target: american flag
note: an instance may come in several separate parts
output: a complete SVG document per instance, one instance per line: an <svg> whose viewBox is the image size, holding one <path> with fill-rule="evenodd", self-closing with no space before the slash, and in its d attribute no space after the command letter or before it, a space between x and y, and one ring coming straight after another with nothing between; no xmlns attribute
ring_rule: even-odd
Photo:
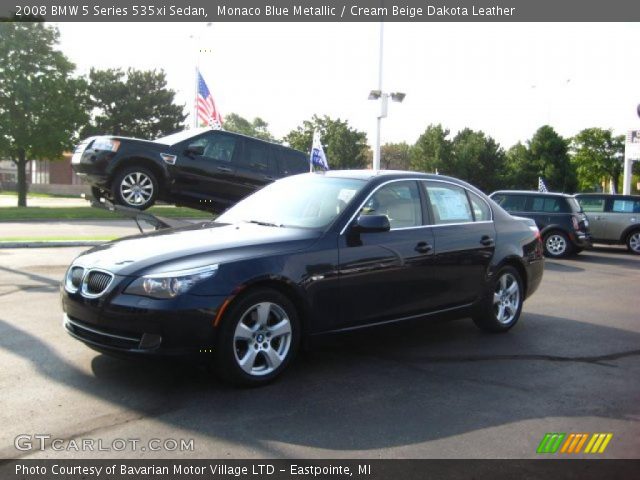
<svg viewBox="0 0 640 480"><path fill-rule="evenodd" d="M540 178L539 176L538 183L538 191L541 192L548 192L548 190L544 181L541 176Z"/></svg>
<svg viewBox="0 0 640 480"><path fill-rule="evenodd" d="M196 109L200 126L209 126L215 128L222 128L223 119L219 112L217 111L214 100L200 72L198 70L198 87Z"/></svg>

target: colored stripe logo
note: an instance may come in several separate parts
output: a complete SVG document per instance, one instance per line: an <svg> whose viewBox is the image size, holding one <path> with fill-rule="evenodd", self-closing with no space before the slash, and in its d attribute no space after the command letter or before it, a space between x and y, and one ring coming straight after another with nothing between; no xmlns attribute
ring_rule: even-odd
<svg viewBox="0 0 640 480"><path fill-rule="evenodd" d="M553 454L557 453L568 454L576 454L580 453L593 454L602 454L605 450L613 437L613 433L563 433L553 432L545 434L538 447L535 453L542 454Z"/></svg>

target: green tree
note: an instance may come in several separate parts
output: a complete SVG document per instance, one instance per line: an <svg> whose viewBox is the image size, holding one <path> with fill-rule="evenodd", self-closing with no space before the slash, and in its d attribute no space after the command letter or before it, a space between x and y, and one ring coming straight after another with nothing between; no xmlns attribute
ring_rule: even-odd
<svg viewBox="0 0 640 480"><path fill-rule="evenodd" d="M252 122L235 113L230 113L224 117L224 129L233 132L235 132L269 141L274 141L275 137L268 131L268 123L259 117L255 117Z"/></svg>
<svg viewBox="0 0 640 480"><path fill-rule="evenodd" d="M531 161L537 166L540 176L544 179L545 183L550 190L560 191L569 193L577 191L577 177L574 165L571 163L568 152L568 142L556 132L551 126L545 125L538 129L532 138L529 142L529 150L531 157ZM537 184L530 186L533 188L538 185Z"/></svg>
<svg viewBox="0 0 640 480"><path fill-rule="evenodd" d="M366 141L366 133L349 127L348 122L326 116L321 117L314 115L311 120L304 121L302 125L285 136L283 140L292 147L305 152L310 152L313 138L313 134L316 129L320 132L321 139L329 165L333 169L356 169L366 167L368 148Z"/></svg>
<svg viewBox="0 0 640 480"><path fill-rule="evenodd" d="M507 188L529 190L537 188L540 172L539 167L532 159L528 147L519 141L506 152L505 167L505 175L503 188Z"/></svg>
<svg viewBox="0 0 640 480"><path fill-rule="evenodd" d="M450 131L444 128L440 124L436 125L432 124L422 133L411 150L411 166L413 170L425 172L445 172L451 163L452 148L451 142L448 138Z"/></svg>
<svg viewBox="0 0 640 480"><path fill-rule="evenodd" d="M86 82L72 76L75 66L56 47L59 37L58 30L41 22L0 22L0 156L9 158L17 165L18 177L18 206L26 206L26 161L33 159L47 159L54 160L61 157L63 152L74 144L77 130L87 121Z"/></svg>
<svg viewBox="0 0 640 480"><path fill-rule="evenodd" d="M504 175L505 155L503 150L495 140L481 132L465 128L456 135L452 142L452 162L442 169L441 173L449 174L465 180L480 189L488 193L502 186L502 179Z"/></svg>
<svg viewBox="0 0 640 480"><path fill-rule="evenodd" d="M182 128L185 119L184 106L174 104L175 92L167 88L166 75L163 70L142 71L130 68L125 72L120 69L97 70L92 68L89 75L89 91L91 98L92 116L90 124L83 130L83 136L98 134L109 134L151 139L172 133Z"/></svg>
<svg viewBox="0 0 640 480"><path fill-rule="evenodd" d="M388 143L381 146L381 169L402 170L409 170L411 167L411 148L407 143L401 142L403 143Z"/></svg>
<svg viewBox="0 0 640 480"><path fill-rule="evenodd" d="M573 153L572 161L576 168L580 190L594 190L604 179L607 183L611 180L617 189L623 168L624 156L624 136L614 136L612 131L599 128L589 128L581 131L574 137L571 143L571 149Z"/></svg>

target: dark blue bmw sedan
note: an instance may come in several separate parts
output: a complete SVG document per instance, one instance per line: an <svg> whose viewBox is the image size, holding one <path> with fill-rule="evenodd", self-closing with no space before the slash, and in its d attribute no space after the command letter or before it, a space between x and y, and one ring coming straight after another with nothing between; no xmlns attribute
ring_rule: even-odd
<svg viewBox="0 0 640 480"><path fill-rule="evenodd" d="M77 257L67 271L61 290L65 329L93 349L109 354L133 356L198 354L212 361L220 376L235 383L254 385L268 382L278 376L293 359L303 338L412 319L428 321L443 315L471 318L481 329L504 333L518 322L524 300L537 289L543 274L543 252L539 232L531 221L511 216L473 186L454 178L410 172L377 172L369 170L302 174L276 181L230 208L214 221L120 239L94 248Z"/></svg>

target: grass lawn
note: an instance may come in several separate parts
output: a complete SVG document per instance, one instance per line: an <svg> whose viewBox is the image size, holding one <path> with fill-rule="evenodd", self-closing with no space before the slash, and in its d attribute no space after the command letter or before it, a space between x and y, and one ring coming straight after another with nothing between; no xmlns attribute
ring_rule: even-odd
<svg viewBox="0 0 640 480"><path fill-rule="evenodd" d="M0 222L11 222L27 220L88 220L101 219L112 220L126 218L117 213L87 206L88 207L0 207ZM147 212L157 216L173 218L197 218L210 219L214 216L210 213L184 207L159 206L150 208Z"/></svg>
<svg viewBox="0 0 640 480"><path fill-rule="evenodd" d="M40 193L32 192L27 193L27 198L80 198L80 195L70 195L54 194ZM18 195L17 192L8 191L0 192L0 196L10 197L17 198Z"/></svg>

